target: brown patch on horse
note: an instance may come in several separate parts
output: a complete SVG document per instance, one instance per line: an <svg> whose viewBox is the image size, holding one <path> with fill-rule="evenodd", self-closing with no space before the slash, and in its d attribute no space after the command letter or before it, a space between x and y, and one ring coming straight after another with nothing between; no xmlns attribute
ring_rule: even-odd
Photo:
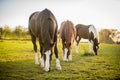
<svg viewBox="0 0 120 80"><path fill-rule="evenodd" d="M72 43L73 45L74 40L76 33L75 35L76 29L75 30L74 25L71 21L67 20L68 21L64 21L61 25L60 30L60 32L59 32L62 39L66 45L66 47L69 47Z"/></svg>
<svg viewBox="0 0 120 80"><path fill-rule="evenodd" d="M75 26L76 30L76 36L79 36L81 38L88 39L89 35L88 37L89 33L89 29L88 31L89 26L87 25L79 24Z"/></svg>

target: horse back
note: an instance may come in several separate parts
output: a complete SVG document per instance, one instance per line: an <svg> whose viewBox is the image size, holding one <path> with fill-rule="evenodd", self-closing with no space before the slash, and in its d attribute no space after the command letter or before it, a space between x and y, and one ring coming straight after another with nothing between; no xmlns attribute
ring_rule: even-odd
<svg viewBox="0 0 120 80"><path fill-rule="evenodd" d="M30 34L37 37L37 32L36 34L37 30L37 20L40 12L35 12L32 14L31 15L29 18L29 30Z"/></svg>
<svg viewBox="0 0 120 80"><path fill-rule="evenodd" d="M81 38L88 39L89 35L88 37L89 33L89 26L81 24L79 24L75 26L76 28L76 35L80 37Z"/></svg>

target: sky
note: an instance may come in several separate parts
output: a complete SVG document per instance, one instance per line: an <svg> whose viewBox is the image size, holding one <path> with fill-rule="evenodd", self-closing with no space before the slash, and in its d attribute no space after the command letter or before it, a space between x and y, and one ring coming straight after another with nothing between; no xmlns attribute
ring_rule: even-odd
<svg viewBox="0 0 120 80"><path fill-rule="evenodd" d="M72 21L74 24L75 25L79 24L83 24L87 25L92 24L96 27L98 31L105 28L112 29L118 29L120 32L120 0L0 0L0 28L1 26L4 27L5 25L9 25L12 28L14 28L19 25L23 26L26 28L28 27L28 23L29 17L33 12L37 11L41 11L47 8L52 11L52 12L55 16L57 20L59 28L62 22L68 20Z"/></svg>

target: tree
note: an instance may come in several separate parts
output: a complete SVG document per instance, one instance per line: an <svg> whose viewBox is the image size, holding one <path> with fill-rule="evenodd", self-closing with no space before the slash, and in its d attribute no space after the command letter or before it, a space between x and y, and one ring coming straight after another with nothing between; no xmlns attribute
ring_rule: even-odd
<svg viewBox="0 0 120 80"><path fill-rule="evenodd" d="M18 38L20 38L22 34L23 30L22 26L16 26L15 30L14 31L14 32Z"/></svg>
<svg viewBox="0 0 120 80"><path fill-rule="evenodd" d="M8 25L5 25L3 31L4 38L5 37L9 37L10 36L12 31Z"/></svg>
<svg viewBox="0 0 120 80"><path fill-rule="evenodd" d="M111 36L111 31L108 29L102 29L99 33L99 41L105 43L113 43L115 42L111 39L110 34Z"/></svg>
<svg viewBox="0 0 120 80"><path fill-rule="evenodd" d="M0 39L2 39L3 33L3 29L4 28L0 27Z"/></svg>

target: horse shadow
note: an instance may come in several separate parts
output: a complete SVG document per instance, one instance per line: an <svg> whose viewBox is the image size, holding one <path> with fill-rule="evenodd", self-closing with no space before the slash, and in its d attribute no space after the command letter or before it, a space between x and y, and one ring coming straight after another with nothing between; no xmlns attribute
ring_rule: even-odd
<svg viewBox="0 0 120 80"><path fill-rule="evenodd" d="M85 52L80 56L86 56L87 57L91 56L95 56L93 53L89 52Z"/></svg>

